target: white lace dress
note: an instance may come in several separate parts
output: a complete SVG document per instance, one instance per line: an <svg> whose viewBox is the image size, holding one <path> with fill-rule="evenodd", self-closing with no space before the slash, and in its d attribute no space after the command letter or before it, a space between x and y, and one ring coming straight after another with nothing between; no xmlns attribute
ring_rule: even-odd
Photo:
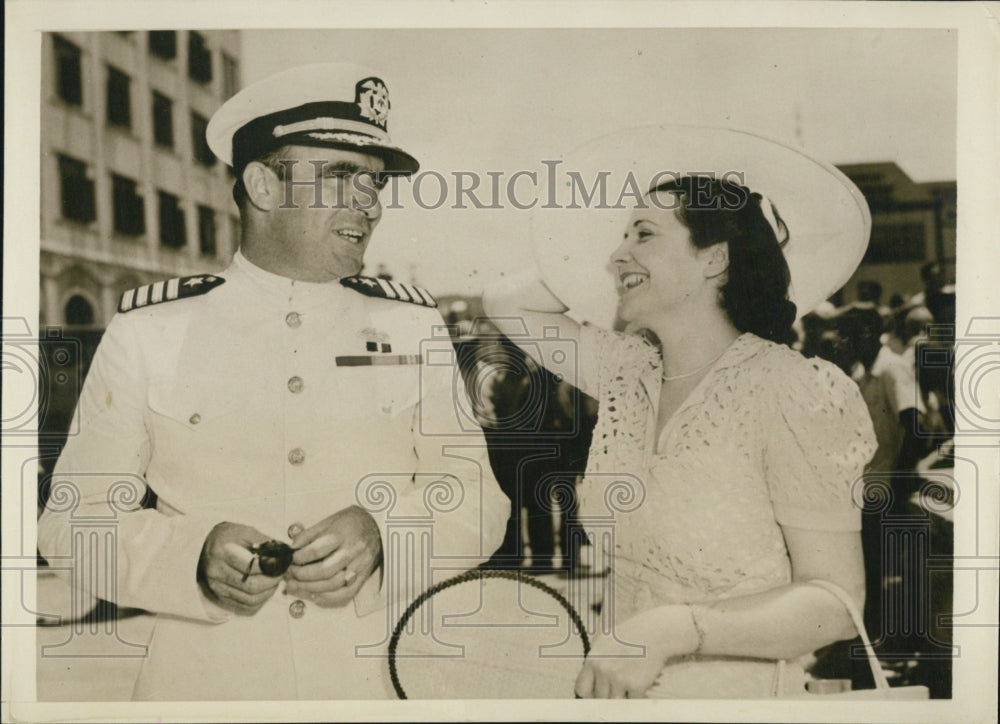
<svg viewBox="0 0 1000 724"><path fill-rule="evenodd" d="M834 366L749 334L742 334L716 362L655 439L655 419L660 390L661 360L657 350L640 338L584 326L579 347L587 369L596 371L599 410L585 478L580 489L580 521L612 557L606 604L611 621L623 621L641 611L665 604L706 602L769 590L791 583L790 564L780 525L827 531L860 531L860 482L864 467L876 448L868 411L855 383ZM772 660L691 656L668 665L648 695L681 698L755 698L771 695L776 667ZM791 687L802 686L801 668L791 662L783 679Z"/></svg>

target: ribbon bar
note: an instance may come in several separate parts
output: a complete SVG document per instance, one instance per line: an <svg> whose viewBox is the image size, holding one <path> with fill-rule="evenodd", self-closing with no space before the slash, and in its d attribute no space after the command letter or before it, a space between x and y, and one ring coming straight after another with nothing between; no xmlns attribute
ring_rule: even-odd
<svg viewBox="0 0 1000 724"><path fill-rule="evenodd" d="M423 364L423 355L418 354L416 355L388 355L366 356L336 356L335 361L337 366L362 366Z"/></svg>

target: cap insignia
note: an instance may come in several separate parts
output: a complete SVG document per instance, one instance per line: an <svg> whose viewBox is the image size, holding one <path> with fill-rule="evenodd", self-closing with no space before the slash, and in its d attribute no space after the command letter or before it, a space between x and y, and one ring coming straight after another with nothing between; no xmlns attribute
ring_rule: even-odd
<svg viewBox="0 0 1000 724"><path fill-rule="evenodd" d="M373 77L359 81L356 87L357 102L362 117L384 128L386 127L387 119L390 106L388 91L382 80Z"/></svg>

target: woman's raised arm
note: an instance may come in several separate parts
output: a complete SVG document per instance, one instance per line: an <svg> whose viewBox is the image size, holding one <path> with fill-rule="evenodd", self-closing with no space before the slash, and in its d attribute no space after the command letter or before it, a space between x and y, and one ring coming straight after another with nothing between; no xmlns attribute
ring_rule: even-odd
<svg viewBox="0 0 1000 724"><path fill-rule="evenodd" d="M484 291L483 300L485 312L500 331L546 369L590 395L596 382L594 365L587 361L591 355L580 353L581 324L565 314L567 307L553 295L533 269L528 269L495 282Z"/></svg>

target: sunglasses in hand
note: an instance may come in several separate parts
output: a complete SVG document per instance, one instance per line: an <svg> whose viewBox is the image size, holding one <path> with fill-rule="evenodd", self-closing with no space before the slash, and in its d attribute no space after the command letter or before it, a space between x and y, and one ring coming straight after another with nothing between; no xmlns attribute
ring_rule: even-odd
<svg viewBox="0 0 1000 724"><path fill-rule="evenodd" d="M255 561L258 561L261 572L267 577L278 577L284 574L293 561L294 549L281 541L270 540L249 549L253 556L242 578L244 582L248 579Z"/></svg>

